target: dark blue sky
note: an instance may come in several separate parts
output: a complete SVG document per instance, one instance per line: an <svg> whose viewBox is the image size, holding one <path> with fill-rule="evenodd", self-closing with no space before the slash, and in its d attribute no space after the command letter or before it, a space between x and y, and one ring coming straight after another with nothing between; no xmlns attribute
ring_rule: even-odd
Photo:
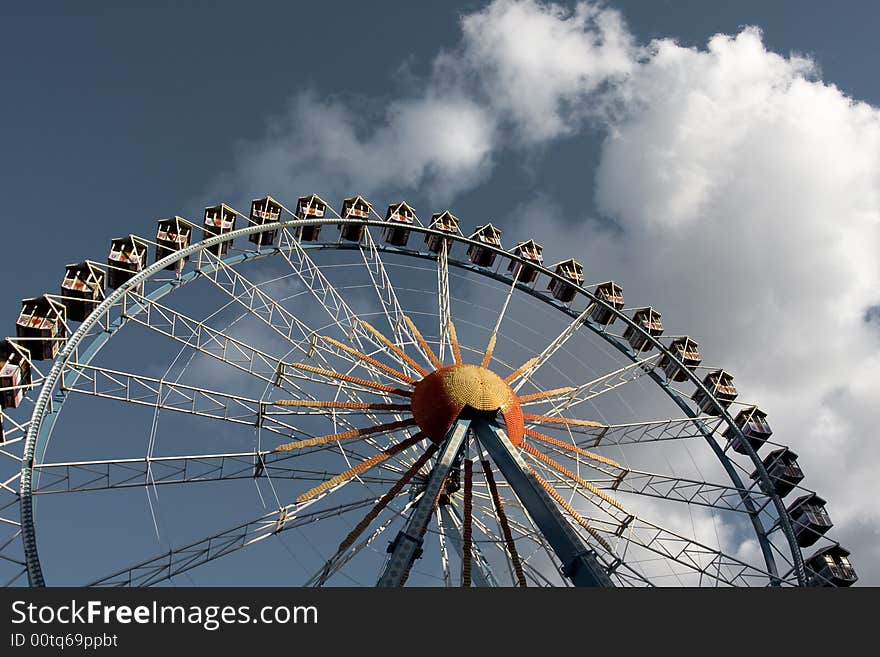
<svg viewBox="0 0 880 657"><path fill-rule="evenodd" d="M197 221L203 206L230 199L208 196L220 177L230 172L243 143L262 139L273 118L285 114L293 96L310 88L319 97L342 98L371 112L397 97L417 92L437 53L459 42L459 15L477 10L485 3L331 2L316 3L250 2L154 2L4 3L0 9L0 203L5 213L0 319L7 334L13 333L21 298L57 291L65 264L87 258L105 261L110 239L130 232L152 237L156 218L179 214ZM640 44L658 37L671 37L686 45L701 47L715 32L734 33L747 24L762 27L766 47L781 54L802 53L817 61L822 78L856 99L880 106L879 43L880 5L853 0L836 2L727 2L622 0L608 3L620 9ZM515 152L499 158L487 182L458 196L452 207L464 216L502 216L541 194L551 195L570 218L575 207L593 216L592 187L601 134L586 133L520 159ZM252 195L272 194L287 201L312 190L258 189ZM409 197L425 217L424 200L417 192ZM393 199L371 198L379 209Z"/></svg>

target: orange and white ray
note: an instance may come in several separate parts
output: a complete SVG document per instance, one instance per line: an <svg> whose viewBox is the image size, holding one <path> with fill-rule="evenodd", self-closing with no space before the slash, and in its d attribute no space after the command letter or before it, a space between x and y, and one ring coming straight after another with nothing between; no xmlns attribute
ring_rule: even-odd
<svg viewBox="0 0 880 657"><path fill-rule="evenodd" d="M468 589L471 585L472 545L473 505L473 463L471 459L465 459L464 464L463 499L462 536L462 586Z"/></svg>
<svg viewBox="0 0 880 657"><path fill-rule="evenodd" d="M567 418L558 416L554 416L531 414L523 414L523 420L537 424L557 424L588 427L595 428L603 428L607 425L593 421Z"/></svg>
<svg viewBox="0 0 880 657"><path fill-rule="evenodd" d="M439 445L431 443L427 449L410 467L390 489L383 495L366 515L351 531L340 544L336 554L340 554L350 547L370 524L381 512L403 489L409 482L425 465L428 461L439 449Z"/></svg>
<svg viewBox="0 0 880 657"><path fill-rule="evenodd" d="M528 466L531 472L538 482L557 503L574 518L575 521L582 527L600 544L610 553L614 554L610 545L606 540L581 514L577 512L569 502L551 485L531 466Z"/></svg>
<svg viewBox="0 0 880 657"><path fill-rule="evenodd" d="M436 368L442 368L443 364L436 355L425 340L413 321L407 316L407 315L403 315L403 319L410 331L412 332L421 348L427 355Z"/></svg>
<svg viewBox="0 0 880 657"><path fill-rule="evenodd" d="M545 443L584 457L611 467L623 470L627 469L615 461L603 456L538 432L532 429L526 428L524 431L525 435Z"/></svg>
<svg viewBox="0 0 880 657"><path fill-rule="evenodd" d="M612 506L628 514L622 504L592 484L539 450L532 445L523 442L522 448L528 453L577 484L581 486ZM600 504L596 506L602 508Z"/></svg>
<svg viewBox="0 0 880 657"><path fill-rule="evenodd" d="M364 320L360 320L360 323L375 337L417 371L423 377L429 374L427 370L405 352L402 348L395 344L380 332L380 331Z"/></svg>
<svg viewBox="0 0 880 657"><path fill-rule="evenodd" d="M518 398L521 404L534 401L538 401L554 397L568 394L575 391L578 388L572 387L562 387L545 391L533 393L526 395L519 395Z"/></svg>
<svg viewBox="0 0 880 657"><path fill-rule="evenodd" d="M530 369L537 361L537 357L533 357L525 362L518 368L509 374L504 380L506 383L510 384Z"/></svg>
<svg viewBox="0 0 880 657"><path fill-rule="evenodd" d="M453 321L450 319L448 322L448 329L450 341L452 348L454 360L455 364L462 364L463 362L458 339Z"/></svg>
<svg viewBox="0 0 880 657"><path fill-rule="evenodd" d="M301 363L288 363L284 367L291 367L303 371L321 375L330 378L350 383L383 392L400 396L411 397L412 392L403 389L388 385L375 382L371 380L342 373Z"/></svg>
<svg viewBox="0 0 880 657"><path fill-rule="evenodd" d="M273 451L288 451L340 441L353 439L371 435L378 433L389 432L399 429L413 426L417 423L412 417L404 420L376 425L369 427L354 429L343 432L296 441L280 445Z"/></svg>
<svg viewBox="0 0 880 657"><path fill-rule="evenodd" d="M396 379L411 384L415 384L416 380L376 359L373 358L333 338L325 336L317 336L321 339L328 343L366 363L368 363Z"/></svg>
<svg viewBox="0 0 880 657"><path fill-rule="evenodd" d="M425 439L425 435L420 432L413 436L393 445L366 459L360 463L340 473L305 492L296 498L297 504L306 501L351 479L384 462L395 455Z"/></svg>
<svg viewBox="0 0 880 657"><path fill-rule="evenodd" d="M352 410L374 410L399 411L410 410L411 406L407 404L374 403L362 402L346 402L311 400L283 399L271 402L271 404L276 406L329 409Z"/></svg>
<svg viewBox="0 0 880 657"><path fill-rule="evenodd" d="M521 561L518 554L505 510L488 460L482 460L481 463L485 478L494 506L497 518L499 522L508 552L509 558L520 587L527 587L527 582L524 573Z"/></svg>

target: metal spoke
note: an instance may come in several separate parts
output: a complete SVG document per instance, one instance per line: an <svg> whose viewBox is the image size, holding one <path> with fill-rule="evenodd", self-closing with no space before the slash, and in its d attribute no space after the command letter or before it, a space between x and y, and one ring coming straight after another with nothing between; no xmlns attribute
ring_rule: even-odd
<svg viewBox="0 0 880 657"><path fill-rule="evenodd" d="M337 516L365 507L373 503L373 497L309 513L300 513L295 505L289 505L248 522L174 549L147 560L91 582L88 586L135 587L153 586L206 563L255 544L278 533Z"/></svg>
<svg viewBox="0 0 880 657"><path fill-rule="evenodd" d="M437 260L438 306L439 332L439 360L444 361L445 350L447 343L451 344L450 339L449 330L451 319L448 262L448 249L447 242L445 239L441 241L441 248Z"/></svg>
<svg viewBox="0 0 880 657"><path fill-rule="evenodd" d="M403 350L406 346L410 346L417 350L424 360L430 364L431 360L416 340L409 326L404 320L405 314L401 307L391 281L369 229L365 229L364 234L364 240L360 247L360 251L367 271L393 336L394 343ZM408 363L405 368L409 369Z"/></svg>
<svg viewBox="0 0 880 657"><path fill-rule="evenodd" d="M133 487L242 479L253 479L263 477L323 482L331 479L334 474L316 470L288 465L296 454L254 451L237 453L111 459L73 462L55 462L35 464L35 470L41 474L38 486L33 490L34 495L91 491ZM394 481L388 477L362 475L361 479L367 483L385 484Z"/></svg>

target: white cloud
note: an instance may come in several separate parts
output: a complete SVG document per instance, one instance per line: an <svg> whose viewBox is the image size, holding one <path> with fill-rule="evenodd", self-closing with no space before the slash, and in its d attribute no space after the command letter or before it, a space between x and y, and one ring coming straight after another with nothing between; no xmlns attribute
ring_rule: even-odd
<svg viewBox="0 0 880 657"><path fill-rule="evenodd" d="M423 97L403 100L390 104L376 127L364 130L364 119L343 103L319 98L312 92L294 98L287 115L274 121L264 139L254 143L243 144L234 171L217 185L228 190L230 183L242 195L263 193L267 190L314 190L332 197L353 193L369 194L380 189L406 190L421 185L431 189L437 198L447 198L452 192L480 181L488 171L494 131L493 119L472 100L451 94L440 97L430 91Z"/></svg>
<svg viewBox="0 0 880 657"><path fill-rule="evenodd" d="M589 95L601 87L629 73L636 66L634 42L617 12L580 2L572 12L556 4L544 4L530 0L520 1L499 0L461 20L463 39L461 50L466 71L477 79L494 111L514 123L516 140L535 143L573 132L583 117L590 114ZM460 59L456 58L456 65L461 66Z"/></svg>

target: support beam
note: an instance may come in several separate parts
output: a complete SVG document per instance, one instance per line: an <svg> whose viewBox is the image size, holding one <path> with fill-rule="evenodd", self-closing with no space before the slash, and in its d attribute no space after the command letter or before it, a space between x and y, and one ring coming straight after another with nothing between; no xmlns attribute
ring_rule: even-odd
<svg viewBox="0 0 880 657"><path fill-rule="evenodd" d="M564 574L577 586L612 587L613 583L593 552L569 523L519 455L502 428L493 421L480 418L473 421L473 429L479 440L500 470L511 487L562 563Z"/></svg>
<svg viewBox="0 0 880 657"><path fill-rule="evenodd" d="M470 419L459 418L448 432L439 456L429 477L419 502L407 521L406 525L398 534L390 546L391 555L378 582L377 587L398 587L404 584L413 563L421 554L423 538L437 498L449 472L463 444L470 425Z"/></svg>

